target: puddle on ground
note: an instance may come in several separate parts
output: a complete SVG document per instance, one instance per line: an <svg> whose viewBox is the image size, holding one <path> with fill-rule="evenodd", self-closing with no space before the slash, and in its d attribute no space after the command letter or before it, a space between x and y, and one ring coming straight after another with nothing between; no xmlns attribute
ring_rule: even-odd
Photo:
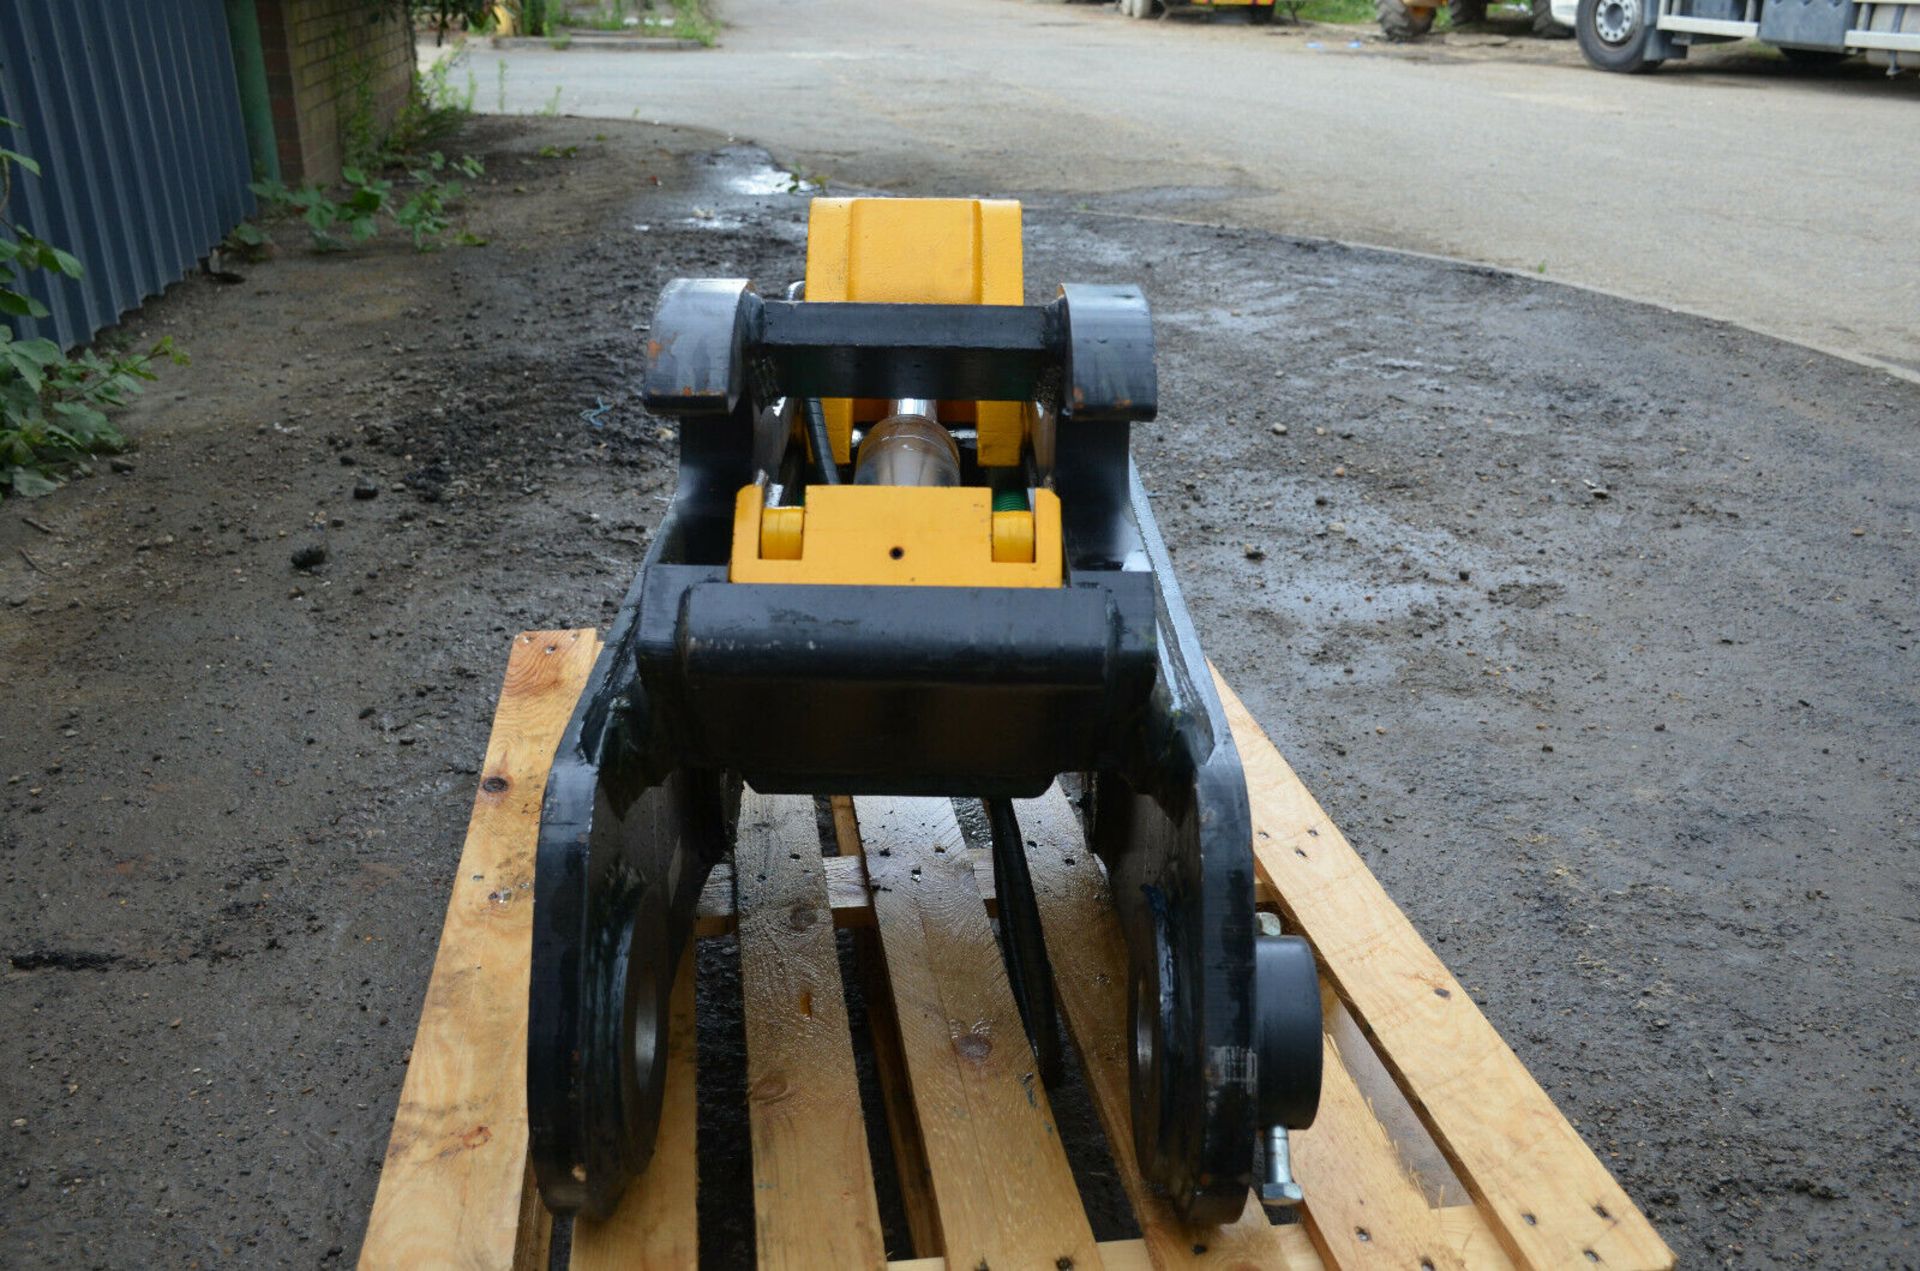
<svg viewBox="0 0 1920 1271"><path fill-rule="evenodd" d="M790 172L769 164L761 164L727 177L724 183L726 188L736 193L758 197L786 194L801 194L814 192L819 188L817 184Z"/></svg>

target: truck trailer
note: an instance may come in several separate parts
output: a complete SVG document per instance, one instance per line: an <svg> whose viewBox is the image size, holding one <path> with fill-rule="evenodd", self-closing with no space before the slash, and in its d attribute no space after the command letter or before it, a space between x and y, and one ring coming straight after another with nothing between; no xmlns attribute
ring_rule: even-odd
<svg viewBox="0 0 1920 1271"><path fill-rule="evenodd" d="M1573 27L1583 54L1592 65L1606 71L1633 73L1651 72L1667 60L1686 57L1691 46L1754 38L1779 48L1789 61L1805 65L1827 64L1858 53L1893 74L1920 68L1920 0L1551 0L1553 18Z"/></svg>

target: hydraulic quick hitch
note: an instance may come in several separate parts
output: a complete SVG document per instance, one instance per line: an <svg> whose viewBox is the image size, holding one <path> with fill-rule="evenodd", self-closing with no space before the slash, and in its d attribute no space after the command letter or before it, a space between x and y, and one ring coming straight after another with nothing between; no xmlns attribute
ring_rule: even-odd
<svg viewBox="0 0 1920 1271"><path fill-rule="evenodd" d="M741 280L678 280L664 290L649 334L644 396L649 411L681 419L679 489L614 625L551 769L538 844L528 1070L532 1159L548 1207L605 1217L648 1162L659 1124L671 988L708 871L730 853L742 782L766 793L948 796L986 801L1014 988L1033 1039L1055 1037L1039 922L1012 799L1040 796L1060 774L1079 774L1087 839L1106 867L1129 954L1132 1121L1140 1168L1189 1221L1218 1224L1239 1215L1264 1149L1271 1197L1298 1199L1285 1177L1285 1129L1308 1125L1318 1103L1322 1044L1318 974L1304 941L1262 932L1256 919L1249 805L1239 758L1128 446L1130 425L1156 417L1157 387L1150 313L1138 287L1067 285L1046 305L1024 306L1018 203L968 200L815 199L804 285L765 300ZM1034 1042L1042 1073L1058 1067L1050 1043Z"/></svg>

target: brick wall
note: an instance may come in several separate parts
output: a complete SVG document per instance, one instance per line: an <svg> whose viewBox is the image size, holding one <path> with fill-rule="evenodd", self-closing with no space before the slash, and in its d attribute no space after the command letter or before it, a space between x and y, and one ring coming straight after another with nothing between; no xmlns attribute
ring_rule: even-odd
<svg viewBox="0 0 1920 1271"><path fill-rule="evenodd" d="M256 0L282 179L290 185L336 181L357 135L382 137L409 93L414 55L406 24L392 5L377 5L365 0Z"/></svg>

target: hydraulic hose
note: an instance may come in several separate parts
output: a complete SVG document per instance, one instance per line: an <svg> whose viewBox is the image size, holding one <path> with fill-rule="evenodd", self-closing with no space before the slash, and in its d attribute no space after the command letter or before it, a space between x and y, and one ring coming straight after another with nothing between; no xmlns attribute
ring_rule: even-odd
<svg viewBox="0 0 1920 1271"><path fill-rule="evenodd" d="M836 485L841 483L820 399L810 397L803 399L808 440L814 457L817 477L821 484Z"/></svg>

